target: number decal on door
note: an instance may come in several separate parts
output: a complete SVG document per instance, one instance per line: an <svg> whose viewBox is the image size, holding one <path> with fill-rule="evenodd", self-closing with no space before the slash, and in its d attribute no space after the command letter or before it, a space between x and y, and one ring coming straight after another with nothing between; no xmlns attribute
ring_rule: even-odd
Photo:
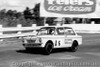
<svg viewBox="0 0 100 67"><path fill-rule="evenodd" d="M56 39L55 44L55 46L60 46L61 45L61 41L57 41Z"/></svg>
<svg viewBox="0 0 100 67"><path fill-rule="evenodd" d="M59 47L61 44L59 40L58 43Z"/></svg>
<svg viewBox="0 0 100 67"><path fill-rule="evenodd" d="M57 46L57 39L55 42L55 46Z"/></svg>

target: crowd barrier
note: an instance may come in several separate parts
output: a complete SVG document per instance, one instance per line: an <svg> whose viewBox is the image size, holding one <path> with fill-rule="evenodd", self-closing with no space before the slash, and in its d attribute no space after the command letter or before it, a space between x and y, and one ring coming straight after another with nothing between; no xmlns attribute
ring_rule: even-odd
<svg viewBox="0 0 100 67"><path fill-rule="evenodd" d="M34 35L35 33L34 32L35 30L40 28L44 26L36 26L36 24L34 24L30 27L22 27L22 25L20 24L18 24L17 27L8 27L4 28L1 24L0 27L0 38L4 38L15 37L25 36L30 35ZM71 27L75 30L76 30L77 33L100 33L100 24L65 24L62 26ZM4 34L4 32L12 32L11 33L7 34ZM45 26L48 26L46 23ZM13 32L15 32L17 33L12 33ZM26 31L26 32L25 33L25 31Z"/></svg>

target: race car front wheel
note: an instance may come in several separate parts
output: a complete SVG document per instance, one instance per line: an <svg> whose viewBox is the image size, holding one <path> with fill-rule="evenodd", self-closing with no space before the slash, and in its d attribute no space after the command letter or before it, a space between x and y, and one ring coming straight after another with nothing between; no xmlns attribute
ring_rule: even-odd
<svg viewBox="0 0 100 67"><path fill-rule="evenodd" d="M47 43L44 49L45 54L48 55L51 53L53 48L52 43Z"/></svg>

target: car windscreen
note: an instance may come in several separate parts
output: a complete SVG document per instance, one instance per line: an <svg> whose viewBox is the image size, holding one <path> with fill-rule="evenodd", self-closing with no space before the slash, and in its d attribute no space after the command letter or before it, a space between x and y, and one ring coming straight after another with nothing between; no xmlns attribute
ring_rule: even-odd
<svg viewBox="0 0 100 67"><path fill-rule="evenodd" d="M54 34L55 30L55 27L44 27L39 30L38 31L38 35L50 35Z"/></svg>

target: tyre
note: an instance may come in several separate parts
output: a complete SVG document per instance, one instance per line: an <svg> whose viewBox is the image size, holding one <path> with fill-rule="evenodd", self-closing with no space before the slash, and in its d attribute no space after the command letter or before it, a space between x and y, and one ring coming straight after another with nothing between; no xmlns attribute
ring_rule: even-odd
<svg viewBox="0 0 100 67"><path fill-rule="evenodd" d="M51 54L49 53L51 53L53 48L53 44L49 42L48 42L45 47L44 50L44 54L49 55Z"/></svg>
<svg viewBox="0 0 100 67"><path fill-rule="evenodd" d="M71 52L76 52L78 49L78 44L75 40L72 45L72 47L70 47Z"/></svg>

